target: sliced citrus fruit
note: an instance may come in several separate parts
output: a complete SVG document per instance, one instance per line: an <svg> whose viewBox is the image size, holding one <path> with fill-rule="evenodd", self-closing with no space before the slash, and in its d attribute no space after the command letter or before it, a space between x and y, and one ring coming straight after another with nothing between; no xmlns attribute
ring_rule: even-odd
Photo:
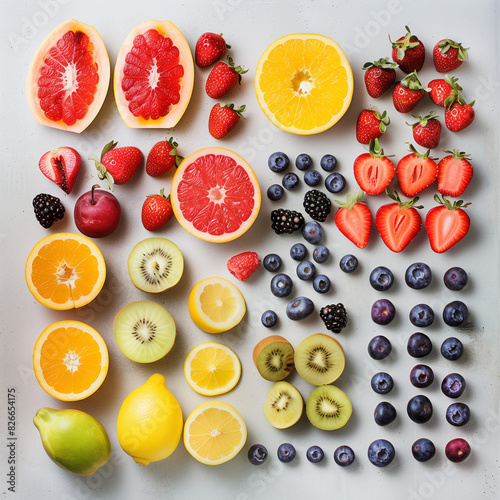
<svg viewBox="0 0 500 500"><path fill-rule="evenodd" d="M222 278L216 277L210 277L202 280L194 286L189 296L188 305L190 315L193 321L199 328L208 333L220 333L229 330L238 324L242 319L246 311L246 306L244 298L238 288L230 282Z"/></svg>
<svg viewBox="0 0 500 500"><path fill-rule="evenodd" d="M104 43L95 28L73 19L68 19L49 33L37 50L31 62L28 72L26 84L26 95L30 110L37 122L47 126L79 133L86 129L94 119L104 103L110 80L110 67L109 58Z"/></svg>
<svg viewBox="0 0 500 500"><path fill-rule="evenodd" d="M213 342L206 342L197 346L191 351L186 359L184 366L185 377L190 387L200 394L208 396L213 396L225 393L231 390L238 383L241 373L241 365L238 357L235 352L224 344Z"/></svg>
<svg viewBox="0 0 500 500"><path fill-rule="evenodd" d="M102 288L106 275L106 269L104 259L99 249L91 240L84 236L71 233L55 233L40 240L34 247L28 257L25 269L25 276L28 287L35 298L42 304L52 309L63 310L81 307L87 304L95 298Z"/></svg>
<svg viewBox="0 0 500 500"><path fill-rule="evenodd" d="M65 401L75 401L83 399L94 393L102 384L107 374L109 361L107 348L103 339L96 330L82 322L70 320L53 323L44 330L36 342L33 355L33 364L36 377L41 386L47 393L56 398Z"/></svg>
<svg viewBox="0 0 500 500"><path fill-rule="evenodd" d="M152 127L159 128L170 128L176 125L184 113L190 101L194 82L194 67L192 55L188 44L179 29L169 21L150 20L135 27L126 38L117 57L114 74L114 88L115 100L120 114L127 125L132 128Z"/></svg>
<svg viewBox="0 0 500 500"><path fill-rule="evenodd" d="M177 169L172 182L171 191L171 200L174 213L181 225L192 234L204 240L214 242L224 242L232 240L240 236L250 228L257 216L260 208L261 196L257 179L252 169L244 159L232 151L222 148L213 147L202 149L188 156Z"/></svg>
<svg viewBox="0 0 500 500"><path fill-rule="evenodd" d="M353 91L353 77L350 65L343 51L336 42L325 36L314 34L290 34L275 41L267 48L261 57L256 68L255 87L258 102L267 117L282 130L296 134L305 135L320 133L332 127L346 112L351 102Z"/></svg>
<svg viewBox="0 0 500 500"><path fill-rule="evenodd" d="M246 442L247 432L245 422L237 410L228 404L216 401L204 402L188 416L184 428L184 444L188 452L199 462L209 465L218 465L228 461L236 456Z"/></svg>

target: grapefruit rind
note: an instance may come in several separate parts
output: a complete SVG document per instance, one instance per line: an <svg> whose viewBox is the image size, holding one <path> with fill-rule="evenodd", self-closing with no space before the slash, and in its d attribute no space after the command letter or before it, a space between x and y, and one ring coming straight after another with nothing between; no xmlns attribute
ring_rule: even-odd
<svg viewBox="0 0 500 500"><path fill-rule="evenodd" d="M149 20L138 25L128 34L118 54L115 66L113 84L115 100L119 113L128 127L133 128L172 128L179 122L188 106L192 94L194 83L194 66L192 54L189 45L179 29L170 21ZM180 101L170 109L167 115L155 120L134 116L129 109L129 104L125 97L122 88L123 72L126 57L132 48L135 37L142 34L151 29L156 30L161 36L168 36L179 50L179 64L183 66L184 74L180 81Z"/></svg>
<svg viewBox="0 0 500 500"><path fill-rule="evenodd" d="M92 122L102 107L108 91L110 79L110 63L108 54L102 38L94 27L73 19L68 19L52 30L41 43L32 59L28 71L26 82L26 96L31 113L39 124L58 129L66 130L77 133L84 131ZM76 121L74 125L68 125L62 120L54 121L46 117L40 106L40 100L38 96L38 82L42 68L45 64L46 54L67 31L82 31L88 36L94 48L93 55L98 67L99 81L97 85L97 90L84 118Z"/></svg>

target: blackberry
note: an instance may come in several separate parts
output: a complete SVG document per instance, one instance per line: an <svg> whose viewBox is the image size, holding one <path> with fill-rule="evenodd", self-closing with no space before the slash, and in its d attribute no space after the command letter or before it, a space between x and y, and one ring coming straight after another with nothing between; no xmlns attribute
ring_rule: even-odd
<svg viewBox="0 0 500 500"><path fill-rule="evenodd" d="M319 190L314 189L307 192L304 197L303 205L306 212L311 218L317 221L324 222L331 210L331 202L327 196Z"/></svg>
<svg viewBox="0 0 500 500"><path fill-rule="evenodd" d="M324 323L326 328L331 331L335 333L340 333L342 329L346 327L347 323L347 312L343 304L340 303L336 305L331 304L321 308L320 312L320 316Z"/></svg>
<svg viewBox="0 0 500 500"><path fill-rule="evenodd" d="M39 223L45 228L49 228L58 220L64 218L65 209L59 198L43 193L36 196L33 200L33 204L35 215Z"/></svg>
<svg viewBox="0 0 500 500"><path fill-rule="evenodd" d="M289 233L289 234L300 229L304 223L304 218L301 213L292 210L284 209L278 209L271 212L272 229L274 230L276 234Z"/></svg>

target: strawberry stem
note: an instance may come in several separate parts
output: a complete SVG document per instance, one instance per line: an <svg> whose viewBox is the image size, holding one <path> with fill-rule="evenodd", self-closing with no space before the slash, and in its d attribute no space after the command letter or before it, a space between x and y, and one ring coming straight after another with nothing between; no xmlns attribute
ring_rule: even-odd
<svg viewBox="0 0 500 500"><path fill-rule="evenodd" d="M469 158L470 156L470 154L464 152L459 150L460 149L455 149L452 151L443 149L442 151L451 155L453 155L453 158L458 159L462 159Z"/></svg>
<svg viewBox="0 0 500 500"><path fill-rule="evenodd" d="M361 201L364 195L364 191L362 189L358 189L355 193L347 195L346 200L345 202L337 200L334 200L338 205L345 209L349 210L353 208L355 204Z"/></svg>
<svg viewBox="0 0 500 500"><path fill-rule="evenodd" d="M400 206L400 208L405 209L414 208L419 209L423 209L424 207L423 205L415 206L416 202L420 199L417 195L411 200L404 202L401 200L397 191L391 194L386 189L386 194Z"/></svg>
<svg viewBox="0 0 500 500"><path fill-rule="evenodd" d="M94 161L97 170L99 179L102 180L106 179L108 181L109 187L110 190L113 191L114 179L103 164L94 156L92 156L87 159Z"/></svg>
<svg viewBox="0 0 500 500"><path fill-rule="evenodd" d="M452 203L450 200L446 199L444 195L442 195L442 199L440 198L438 194L434 194L434 199L438 204L443 205L449 210L456 210L460 208L467 208L467 207L472 204L470 202L465 204L463 200L456 200Z"/></svg>
<svg viewBox="0 0 500 500"><path fill-rule="evenodd" d="M111 141L105 145L101 153L101 160L106 153L115 148L118 143L116 140L116 142L112 140L113 141Z"/></svg>

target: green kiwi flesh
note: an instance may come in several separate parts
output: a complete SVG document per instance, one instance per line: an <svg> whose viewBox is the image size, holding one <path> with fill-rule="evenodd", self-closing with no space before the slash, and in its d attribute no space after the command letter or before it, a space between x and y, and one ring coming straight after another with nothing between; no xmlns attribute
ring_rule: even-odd
<svg viewBox="0 0 500 500"><path fill-rule="evenodd" d="M184 262L183 256L179 248L171 241L165 238L157 237L144 239L136 245L131 252L128 259L128 270L131 281L138 288L143 291L153 293L159 293L177 284L183 274Z"/></svg>
<svg viewBox="0 0 500 500"><path fill-rule="evenodd" d="M262 377L267 380L275 382L281 381L288 376L293 369L294 365L294 351L293 347L288 340L278 335L274 335L262 339L255 347L253 353L253 359L256 367Z"/></svg>
<svg viewBox="0 0 500 500"><path fill-rule="evenodd" d="M274 427L280 429L288 428L298 422L303 414L304 406L304 401L299 391L291 384L285 381L274 383L270 389L263 408L264 415L268 422Z"/></svg>
<svg viewBox="0 0 500 500"><path fill-rule="evenodd" d="M346 394L340 389L332 385L323 385L315 388L309 396L306 405L306 415L313 426L323 430L335 430L344 426L348 421L352 413L352 406L350 401Z"/></svg>
<svg viewBox="0 0 500 500"><path fill-rule="evenodd" d="M174 319L166 309L158 303L150 301L137 301L129 304L121 309L116 316L114 322L114 335L119 348L127 358L140 363L148 363L156 361L162 358L170 351L174 344L176 335L176 327Z"/></svg>

